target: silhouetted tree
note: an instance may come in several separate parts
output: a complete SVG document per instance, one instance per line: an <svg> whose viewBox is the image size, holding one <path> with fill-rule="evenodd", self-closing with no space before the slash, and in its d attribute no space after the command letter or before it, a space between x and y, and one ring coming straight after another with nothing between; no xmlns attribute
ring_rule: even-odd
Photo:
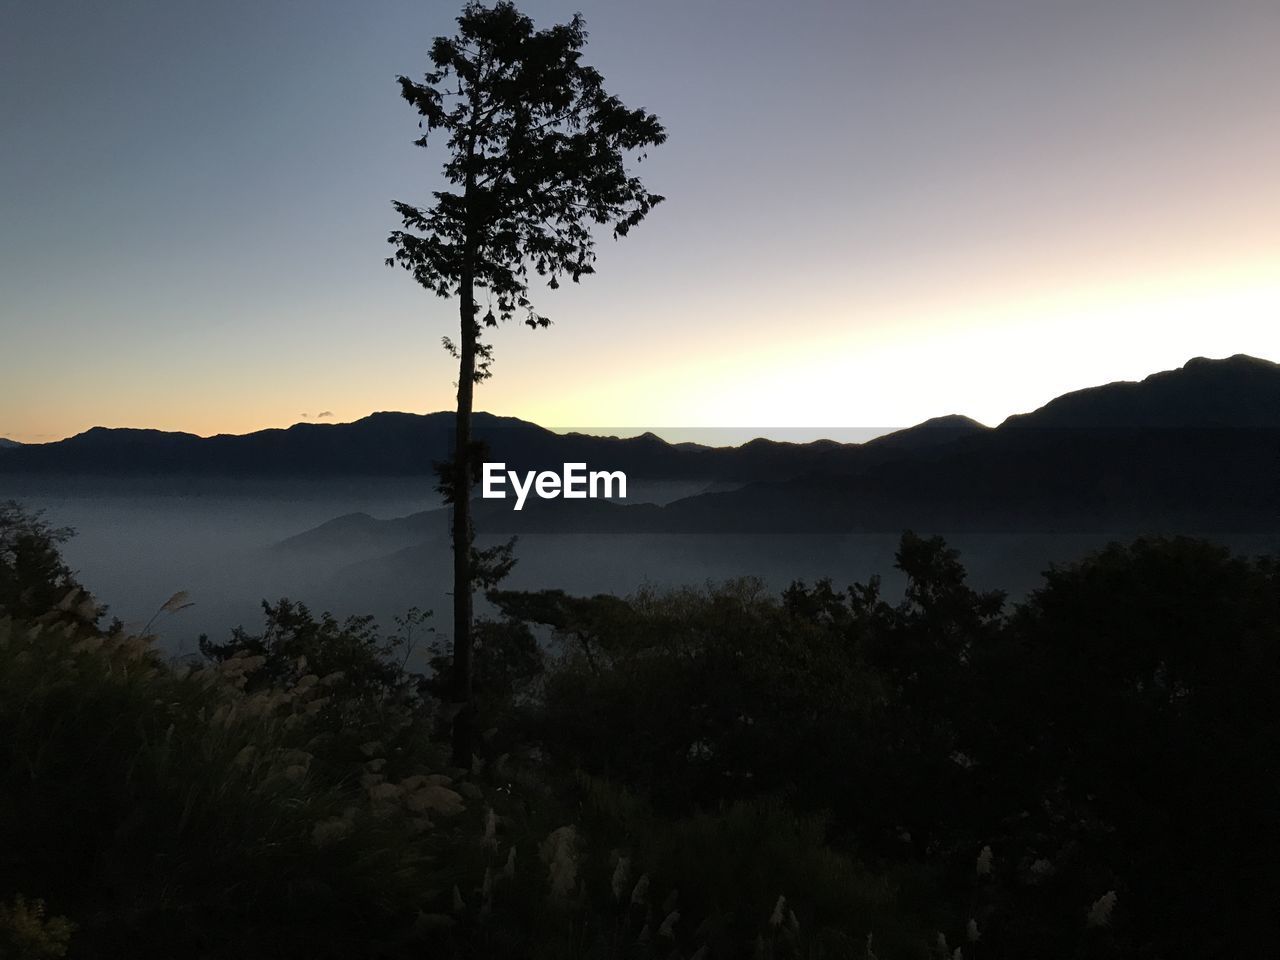
<svg viewBox="0 0 1280 960"><path fill-rule="evenodd" d="M41 618L93 628L107 611L87 593L61 555L60 547L74 532L69 528L54 528L44 520L42 511L29 512L15 501L0 502L0 616Z"/></svg>
<svg viewBox="0 0 1280 960"><path fill-rule="evenodd" d="M453 697L463 706L453 727L454 759L459 766L470 766L471 631L473 566L469 492L479 466L471 432L474 384L490 376L491 345L481 341L482 330L519 313L532 329L550 324L528 299L530 268L554 289L563 275L577 281L594 270L593 224L609 225L615 237L627 234L662 198L647 191L625 166L628 155L664 141L666 133L654 114L628 108L605 91L600 73L579 61L587 37L582 17L541 31L509 1L490 7L471 2L462 9L457 36L436 38L428 54L433 67L420 82L399 76L401 95L421 114L419 146L426 147L438 130L448 139L443 175L457 189L434 191L434 202L425 208L395 201L403 227L388 236L396 251L387 264L400 263L425 288L442 297L459 297L459 341L444 338L444 346L459 362L454 460L442 472L442 490L453 506L454 592ZM476 288L487 293L488 311L480 317Z"/></svg>

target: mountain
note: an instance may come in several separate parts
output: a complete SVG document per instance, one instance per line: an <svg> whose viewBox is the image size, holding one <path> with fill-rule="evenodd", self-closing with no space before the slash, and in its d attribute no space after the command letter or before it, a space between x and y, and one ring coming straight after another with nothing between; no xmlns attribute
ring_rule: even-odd
<svg viewBox="0 0 1280 960"><path fill-rule="evenodd" d="M1068 393L1030 413L1011 416L1000 427L1027 427L1040 429L1063 427L1114 428L1160 427L1241 428L1280 428L1280 364L1242 354L1219 360L1196 357L1179 369L1155 373L1139 382L1123 381Z"/></svg>
<svg viewBox="0 0 1280 960"><path fill-rule="evenodd" d="M18 442L6 438L0 437L0 449L13 449L23 445Z"/></svg>
<svg viewBox="0 0 1280 960"><path fill-rule="evenodd" d="M735 491L680 501L665 508L664 528L691 531L768 530L778 532L837 530L885 531L909 527L972 532L1111 530L1255 531L1280 529L1280 365L1244 355L1221 360L1194 359L1178 370L1157 373L1139 382L1114 383L1065 395L1028 414L1011 417L994 430L970 433L955 442L881 463L856 476L801 477L778 483L756 483Z"/></svg>
<svg viewBox="0 0 1280 960"><path fill-rule="evenodd" d="M626 472L630 480L695 480L706 492L664 505L531 499L518 514L508 501L477 501L477 527L490 532L801 532L924 529L988 532L1016 530L1270 530L1280 527L1280 364L1241 355L1219 360L1195 358L1178 369L1068 393L992 429L963 417L942 417L862 444L790 443L758 439L734 448L668 443L651 433L629 438L558 434L522 420L477 413L476 436L488 446L487 458L523 470L558 469L565 461ZM61 442L7 447L0 459L0 480L7 476L147 477L174 487L187 478L296 478L429 477L433 461L447 457L453 432L453 414L379 413L349 424L299 424L283 430L211 437L147 430L96 428ZM370 549L407 544L445 528L439 513L391 521L355 515L305 535L290 547L363 543Z"/></svg>
<svg viewBox="0 0 1280 960"><path fill-rule="evenodd" d="M433 476L432 462L449 457L454 429L452 412L430 414L378 413L348 424L297 424L289 428L203 438L187 433L97 427L62 441L17 447L0 461L0 474L88 476L244 478ZM633 479L694 479L729 482L787 478L813 472L855 472L898 455L902 449L935 446L988 428L964 418L943 418L860 445L822 441L800 444L758 439L737 447L711 447L688 443L670 444L651 433L624 439L572 433L559 434L520 419L476 413L474 435L489 447L486 459L507 462L512 469L557 469L565 462L586 462L589 466L624 471Z"/></svg>
<svg viewBox="0 0 1280 960"><path fill-rule="evenodd" d="M893 532L908 528L956 533L1061 532L1280 532L1280 364L1237 355L1224 360L1194 359L1179 369L1155 374L1141 381L1114 383L1065 395L1028 414L1011 417L994 430L960 418L943 418L857 446L791 447L758 440L744 446L790 462L792 476L761 479L735 489L692 496L663 506L596 501L529 500L519 514L505 501L476 501L476 528L494 534L545 532L640 533L778 533ZM361 523L362 535L397 549L422 536L446 538L445 511L435 511L400 520ZM309 531L290 546L342 545L331 531Z"/></svg>
<svg viewBox="0 0 1280 960"><path fill-rule="evenodd" d="M339 551L347 555L364 554L375 555L415 545L438 535L448 536L448 512L444 510L431 510L393 519L378 519L362 512L343 515L281 542L273 548L281 552L304 552Z"/></svg>

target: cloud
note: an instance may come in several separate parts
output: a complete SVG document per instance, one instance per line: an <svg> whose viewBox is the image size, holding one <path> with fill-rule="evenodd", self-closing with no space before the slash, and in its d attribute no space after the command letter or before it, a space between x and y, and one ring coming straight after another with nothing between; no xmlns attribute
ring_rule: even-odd
<svg viewBox="0 0 1280 960"><path fill-rule="evenodd" d="M304 418L309 418L310 414L305 412L298 415L301 417Z"/></svg>
<svg viewBox="0 0 1280 960"><path fill-rule="evenodd" d="M334 415L332 411L326 411L321 412L317 414L317 418L332 418Z"/></svg>

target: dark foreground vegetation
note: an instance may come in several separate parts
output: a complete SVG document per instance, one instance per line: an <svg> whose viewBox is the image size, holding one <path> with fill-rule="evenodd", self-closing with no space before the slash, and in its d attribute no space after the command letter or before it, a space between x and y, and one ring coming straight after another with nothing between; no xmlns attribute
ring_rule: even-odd
<svg viewBox="0 0 1280 960"><path fill-rule="evenodd" d="M1237 558L1208 542L1140 539L1046 573L1042 587L1019 605L970 589L958 557L939 540L904 535L897 562L908 578L904 596L886 599L877 585L797 584L775 597L751 581L627 598L492 592L498 616L475 627L478 759L472 772L447 768L450 709L430 677L409 670L433 636L424 617L411 613L386 634L368 619L339 622L287 601L264 605L264 626L203 642L200 662L173 662L108 619L58 556L59 532L12 506L0 508L0 958L593 957L1022 958L1271 956L1280 940L1280 711L1280 579L1275 558Z"/></svg>

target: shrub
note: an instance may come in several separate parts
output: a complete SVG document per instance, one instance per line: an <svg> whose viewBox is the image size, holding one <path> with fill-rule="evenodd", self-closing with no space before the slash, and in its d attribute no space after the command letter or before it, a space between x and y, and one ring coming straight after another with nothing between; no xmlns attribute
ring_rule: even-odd
<svg viewBox="0 0 1280 960"><path fill-rule="evenodd" d="M70 624L49 625L4 618L0 625L0 889L35 889L78 924L78 956L286 956L395 955L399 948L418 941L415 919L444 898L433 879L469 832L455 823L464 806L447 776L422 767L400 780L375 771L391 761L376 742L359 751L319 722L336 682L314 674L289 688L246 689L245 677L260 665L251 657L231 657L215 668L173 670L158 657L145 638L97 635Z"/></svg>

